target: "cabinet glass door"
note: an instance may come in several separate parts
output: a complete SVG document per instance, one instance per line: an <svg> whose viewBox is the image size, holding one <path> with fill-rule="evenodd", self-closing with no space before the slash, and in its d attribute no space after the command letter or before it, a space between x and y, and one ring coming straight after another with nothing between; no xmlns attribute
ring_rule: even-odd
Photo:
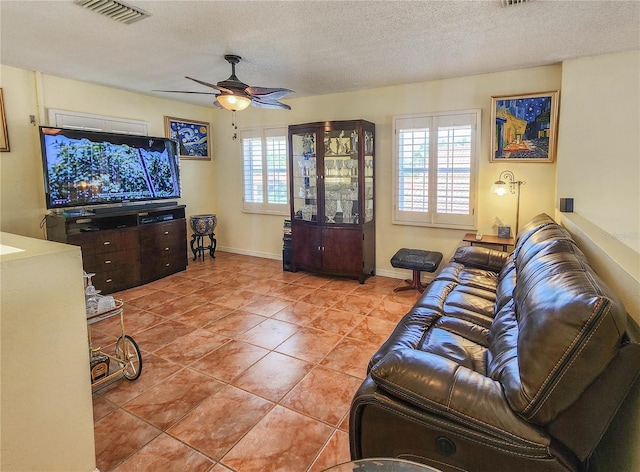
<svg viewBox="0 0 640 472"><path fill-rule="evenodd" d="M318 208L317 201L318 195L316 165L316 133L311 132L292 135L293 175L293 204L294 218L309 221L318 221Z"/></svg>
<svg viewBox="0 0 640 472"><path fill-rule="evenodd" d="M326 130L324 138L324 203L326 223L331 224L353 224L358 223L359 199L358 176L359 169L358 138L356 129L349 130Z"/></svg>
<svg viewBox="0 0 640 472"><path fill-rule="evenodd" d="M374 137L373 133L369 131L364 131L364 184L365 188L364 221L365 223L373 220L374 214L374 160L373 156L374 152Z"/></svg>

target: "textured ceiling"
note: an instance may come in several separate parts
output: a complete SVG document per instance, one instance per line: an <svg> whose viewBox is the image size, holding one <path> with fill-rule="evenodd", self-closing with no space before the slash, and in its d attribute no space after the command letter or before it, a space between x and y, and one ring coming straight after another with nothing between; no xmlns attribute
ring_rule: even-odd
<svg viewBox="0 0 640 472"><path fill-rule="evenodd" d="M235 71L240 80L252 86L283 87L294 90L293 98L516 69L556 63L568 59L640 48L640 0L625 1L537 0L502 8L500 0L396 1L124 1L150 13L151 17L127 26L84 9L69 0L0 0L0 61L6 65L157 96L206 105L213 99L209 96L156 93L153 89L208 90L183 78L187 75L213 83L226 79L232 70L222 55L234 52L244 58Z"/></svg>

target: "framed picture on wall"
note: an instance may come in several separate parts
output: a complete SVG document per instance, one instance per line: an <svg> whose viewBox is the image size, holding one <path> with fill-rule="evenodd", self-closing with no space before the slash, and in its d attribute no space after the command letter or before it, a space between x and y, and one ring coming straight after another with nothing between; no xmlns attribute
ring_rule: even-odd
<svg viewBox="0 0 640 472"><path fill-rule="evenodd" d="M205 160L211 160L210 136L209 123L198 121L165 116L165 130L166 136L178 142L179 146L179 157L182 159Z"/></svg>
<svg viewBox="0 0 640 472"><path fill-rule="evenodd" d="M8 131L7 126L5 112L3 92L2 88L0 88L0 152L8 152L10 151Z"/></svg>
<svg viewBox="0 0 640 472"><path fill-rule="evenodd" d="M496 162L554 162L556 150L558 114L558 91L515 95L492 96L491 109L491 147L490 162Z"/></svg>

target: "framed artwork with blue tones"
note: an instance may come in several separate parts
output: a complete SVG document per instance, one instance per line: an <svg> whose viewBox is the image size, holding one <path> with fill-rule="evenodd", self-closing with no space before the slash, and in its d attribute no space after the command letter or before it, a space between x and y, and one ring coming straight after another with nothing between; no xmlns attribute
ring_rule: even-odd
<svg viewBox="0 0 640 472"><path fill-rule="evenodd" d="M558 114L558 91L515 95L492 96L491 120L492 128L490 162L554 162L556 150Z"/></svg>
<svg viewBox="0 0 640 472"><path fill-rule="evenodd" d="M176 141L179 145L179 157L182 159L205 160L210 160L211 158L209 123L198 121L165 116L165 130L166 136Z"/></svg>

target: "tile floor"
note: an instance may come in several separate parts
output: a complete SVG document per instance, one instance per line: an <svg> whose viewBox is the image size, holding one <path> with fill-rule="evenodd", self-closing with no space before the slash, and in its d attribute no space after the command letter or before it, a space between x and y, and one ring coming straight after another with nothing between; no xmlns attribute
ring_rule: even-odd
<svg viewBox="0 0 640 472"><path fill-rule="evenodd" d="M190 261L187 270L156 282L115 294L124 301L126 332L136 340L143 354L143 372L137 381L118 380L93 393L97 466L101 472L146 471L279 471L292 472L319 471L349 459L348 412L352 397L365 375L368 360L417 298L417 291L391 292L402 280L373 276L362 285L353 280L315 276L304 272L283 272L281 262L217 251L215 259ZM120 334L119 318L111 318L91 326L93 341L108 350Z"/></svg>

